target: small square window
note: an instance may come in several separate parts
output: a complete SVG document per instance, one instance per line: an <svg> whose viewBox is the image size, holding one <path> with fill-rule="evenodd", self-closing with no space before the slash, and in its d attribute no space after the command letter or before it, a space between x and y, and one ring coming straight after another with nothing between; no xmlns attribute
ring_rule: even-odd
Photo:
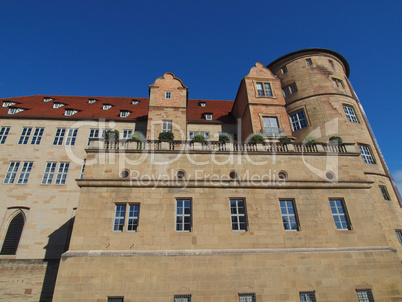
<svg viewBox="0 0 402 302"><path fill-rule="evenodd" d="M358 296L359 302L375 302L371 289L358 289L360 290L356 290Z"/></svg>
<svg viewBox="0 0 402 302"><path fill-rule="evenodd" d="M389 201L390 199L390 197L387 189L386 186L383 186L381 185L379 186L384 199L385 200Z"/></svg>
<svg viewBox="0 0 402 302"><path fill-rule="evenodd" d="M257 91L257 95L260 96L272 96L272 91L270 83L266 83L258 82L256 84Z"/></svg>
<svg viewBox="0 0 402 302"><path fill-rule="evenodd" d="M309 57L307 60L306 58L306 65L308 66L312 66L312 61Z"/></svg>
<svg viewBox="0 0 402 302"><path fill-rule="evenodd" d="M212 120L213 118L213 117L212 113L206 113L205 115L205 119L208 120Z"/></svg>
<svg viewBox="0 0 402 302"><path fill-rule="evenodd" d="M291 126L292 124L293 131L295 131L299 130L308 126L307 120L305 115L304 110L301 110L295 113L291 114L290 113Z"/></svg>
<svg viewBox="0 0 402 302"><path fill-rule="evenodd" d="M171 99L172 95L172 92L170 91L166 91L165 94L165 99Z"/></svg>
<svg viewBox="0 0 402 302"><path fill-rule="evenodd" d="M200 102L199 105L201 107L206 107L206 102Z"/></svg>
<svg viewBox="0 0 402 302"><path fill-rule="evenodd" d="M172 121L163 121L162 128L162 132L172 132Z"/></svg>
<svg viewBox="0 0 402 302"><path fill-rule="evenodd" d="M256 302L256 297L255 293L241 293L237 294L239 295L239 302Z"/></svg>
<svg viewBox="0 0 402 302"><path fill-rule="evenodd" d="M300 301L303 302L316 302L315 291L310 291L306 292L301 292L299 293L300 297Z"/></svg>

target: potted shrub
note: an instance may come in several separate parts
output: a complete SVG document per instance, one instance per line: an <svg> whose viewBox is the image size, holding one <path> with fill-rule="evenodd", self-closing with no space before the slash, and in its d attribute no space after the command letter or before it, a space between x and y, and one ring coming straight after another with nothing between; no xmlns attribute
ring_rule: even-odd
<svg viewBox="0 0 402 302"><path fill-rule="evenodd" d="M304 139L304 143L309 144L313 144L317 142L317 141L316 137L315 137L311 135L306 135Z"/></svg>
<svg viewBox="0 0 402 302"><path fill-rule="evenodd" d="M333 144L342 145L343 143L343 141L341 137L337 136L332 136L329 140L329 144Z"/></svg>
<svg viewBox="0 0 402 302"><path fill-rule="evenodd" d="M285 136L284 137L280 137L279 140L280 143L292 143L292 141L289 137Z"/></svg>
<svg viewBox="0 0 402 302"><path fill-rule="evenodd" d="M264 135L256 133L258 134L251 134L253 135L249 138L249 142L254 143L266 142L265 141Z"/></svg>
<svg viewBox="0 0 402 302"><path fill-rule="evenodd" d="M117 130L107 130L105 133L105 141L118 141L119 139L119 131Z"/></svg>
<svg viewBox="0 0 402 302"><path fill-rule="evenodd" d="M139 131L135 131L131 137L130 140L140 142L145 140L145 139L144 135L140 132Z"/></svg>
<svg viewBox="0 0 402 302"><path fill-rule="evenodd" d="M192 140L194 142L202 142L206 141L206 140L203 134L199 133L195 133Z"/></svg>
<svg viewBox="0 0 402 302"><path fill-rule="evenodd" d="M174 140L174 136L173 132L163 132L159 133L158 139L161 141L172 141Z"/></svg>
<svg viewBox="0 0 402 302"><path fill-rule="evenodd" d="M227 133L220 133L219 136L219 142L225 143L228 142L233 141L233 136L231 134Z"/></svg>

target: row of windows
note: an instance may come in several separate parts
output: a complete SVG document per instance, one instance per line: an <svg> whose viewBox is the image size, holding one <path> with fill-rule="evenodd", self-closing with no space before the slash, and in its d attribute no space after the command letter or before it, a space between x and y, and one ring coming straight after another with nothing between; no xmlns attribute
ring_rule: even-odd
<svg viewBox="0 0 402 302"><path fill-rule="evenodd" d="M371 289L356 289L357 296L360 302L375 302ZM305 291L303 292L299 292L300 302L317 302L316 298L315 291ZM256 293L238 293L239 302L256 302ZM191 302L191 293L186 295L174 295L174 302ZM124 297L109 297L107 302L124 302Z"/></svg>
<svg viewBox="0 0 402 302"><path fill-rule="evenodd" d="M44 127L38 127L34 128L30 127L23 127L20 137L17 143L21 145L26 145L30 142L31 145L39 145L42 139L44 131ZM66 145L75 145L76 137L77 137L78 129L57 128L53 142L53 145L62 145L64 141ZM6 126L7 127L1 127L0 132L0 144L4 144L10 131L10 127Z"/></svg>
<svg viewBox="0 0 402 302"><path fill-rule="evenodd" d="M25 162L15 161L11 161L4 179L4 184L13 184L17 178L17 184L27 184L33 166L33 162ZM47 162L47 164L42 179L41 184L52 184L54 179L54 184L61 185L65 184L68 171L70 163L66 162L61 162L58 164L57 162ZM57 170L57 163L59 168ZM55 174L56 176L55 180L54 178Z"/></svg>
<svg viewBox="0 0 402 302"><path fill-rule="evenodd" d="M139 224L140 204L116 204L113 228L113 231L123 232L126 224L126 231L131 232L136 232ZM178 232L192 232L192 199L176 199L176 221L175 230ZM230 214L232 231L247 231L248 225L245 199L230 199ZM283 226L285 231L300 231L300 225L296 208L295 200L280 200L279 202ZM335 225L338 230L351 230L351 223L347 212L345 203L343 199L330 199L329 202Z"/></svg>

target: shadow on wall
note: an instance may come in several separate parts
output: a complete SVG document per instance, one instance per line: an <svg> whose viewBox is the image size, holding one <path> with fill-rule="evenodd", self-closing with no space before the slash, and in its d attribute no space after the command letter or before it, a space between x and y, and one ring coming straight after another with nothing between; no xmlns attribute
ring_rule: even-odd
<svg viewBox="0 0 402 302"><path fill-rule="evenodd" d="M75 216L66 222L49 236L48 244L44 248L46 249L45 260L43 261L47 262L47 266L42 288L40 299L40 302L45 302L52 301L52 299L55 287L57 276L60 260L62 253L68 250L70 242L72 230L74 222Z"/></svg>

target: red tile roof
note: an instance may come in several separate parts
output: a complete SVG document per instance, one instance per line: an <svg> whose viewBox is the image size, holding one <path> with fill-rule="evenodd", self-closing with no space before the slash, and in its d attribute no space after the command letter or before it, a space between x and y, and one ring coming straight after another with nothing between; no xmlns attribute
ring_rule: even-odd
<svg viewBox="0 0 402 302"><path fill-rule="evenodd" d="M64 96L40 95L6 98L0 99L0 117L15 118L46 118L69 119L97 119L102 118L106 119L127 120L147 120L149 104L149 98L113 97ZM220 123L235 123L230 114L235 101L207 100L192 99L188 101L187 116L187 120L191 122ZM20 108L26 110L12 115L8 114L9 108ZM79 111L71 116L64 116L66 108ZM130 111L129 117L124 118L120 117L120 111ZM6 100L17 104L9 107L1 107ZM205 120L205 113L213 113L213 118L209 121ZM65 105L56 109L52 107L54 103L61 103ZM107 110L103 110L103 104L109 104L113 106ZM51 98L53 101L44 102L44 98ZM139 100L137 105L132 104L132 100ZM89 103L89 99L96 99L95 103ZM207 103L205 107L200 106L201 102Z"/></svg>

